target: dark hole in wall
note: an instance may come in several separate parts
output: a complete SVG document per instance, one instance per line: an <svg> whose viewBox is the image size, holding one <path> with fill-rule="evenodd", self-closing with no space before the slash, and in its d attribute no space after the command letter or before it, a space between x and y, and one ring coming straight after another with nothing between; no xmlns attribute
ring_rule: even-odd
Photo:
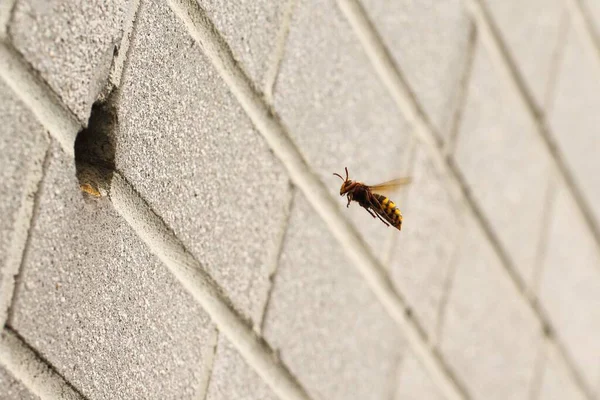
<svg viewBox="0 0 600 400"><path fill-rule="evenodd" d="M114 134L118 126L117 114L111 102L110 95L107 99L95 102L93 106L87 127L80 131L76 138L74 150L75 154L76 174L82 191L94 197L102 197L108 194L113 173L115 169L115 143Z"/></svg>

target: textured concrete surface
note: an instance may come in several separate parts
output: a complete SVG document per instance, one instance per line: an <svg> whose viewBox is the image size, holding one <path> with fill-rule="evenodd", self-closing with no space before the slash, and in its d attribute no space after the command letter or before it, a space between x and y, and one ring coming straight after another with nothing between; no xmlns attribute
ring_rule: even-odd
<svg viewBox="0 0 600 400"><path fill-rule="evenodd" d="M388 398L393 391L395 376L405 345L391 320L360 277L350 266L347 259L302 195L298 194L295 198L277 274L265 321L265 337L279 350L281 358L309 391L314 398L340 399ZM325 314L318 311L324 309L329 310Z"/></svg>
<svg viewBox="0 0 600 400"><path fill-rule="evenodd" d="M31 393L20 381L16 379L7 371L3 368L0 367L0 388L2 388L2 400L35 400L39 398Z"/></svg>
<svg viewBox="0 0 600 400"><path fill-rule="evenodd" d="M210 383L205 398L208 400L225 400L248 399L275 400L277 398L265 383L262 382L256 373L245 363L243 359L226 339L220 336L215 354L215 358L210 377Z"/></svg>
<svg viewBox="0 0 600 400"><path fill-rule="evenodd" d="M438 329L440 314L446 292L446 286L452 275L455 264L455 258L463 230L463 209L461 204L454 199L446 189L446 183L436 171L430 159L421 145L414 150L414 164L410 174L413 181L407 189L405 200L404 213L410 217L410 224L403 228L403 236L401 240L395 240L391 253L390 262L391 275L395 284L407 297L408 302L420 319L433 341L437 340Z"/></svg>
<svg viewBox="0 0 600 400"><path fill-rule="evenodd" d="M122 0L98 1L81 0L68 2L57 0L46 1L30 0L17 0L9 28L9 32L16 47L59 95L62 99L82 121L86 121L92 104L103 87L108 76L114 52L120 41L123 19L127 2Z"/></svg>
<svg viewBox="0 0 600 400"><path fill-rule="evenodd" d="M445 312L445 318L440 347L452 365L456 367L476 398L501 399L525 399L531 388L535 362L541 347L542 331L532 312L523 305L489 244L484 241L482 233L472 220L466 220L465 233L457 260L457 266ZM500 376L497 371L503 371Z"/></svg>
<svg viewBox="0 0 600 400"><path fill-rule="evenodd" d="M600 242L590 221L600 222L597 139L600 98L598 55L588 39L600 31L585 31L563 1L480 1L489 13L475 20L468 1L349 0L220 1L188 0L111 2L17 0L0 3L0 22L9 34L0 40L0 274L3 337L11 332L36 368L19 368L5 347L0 353L0 398L16 399L66 389L87 399L470 399L597 399L600 395ZM78 189L71 132L61 132L59 126L74 129L61 106L74 111L84 126L97 95L113 88L108 100L118 119L111 134L118 180L107 186L108 197L93 199ZM389 195L404 213L402 232L386 227L353 203L348 210L339 190L344 166L349 168L350 178L373 184L410 174L412 184ZM419 107L445 142L443 150L417 139L409 110ZM542 131L523 99L530 96L543 113L558 151L552 155L542 141ZM592 27L600 27L599 8L593 0L580 0ZM391 77L401 76L409 88L408 105L393 100L405 88ZM504 70L513 61L525 84L520 88ZM487 25L496 26L499 41L489 40ZM359 232L358 239L339 230L348 225ZM331 196L311 195L322 183ZM558 166L563 160L569 171L566 182ZM590 212L573 196L582 193ZM37 371L55 371L40 379ZM58 95L64 106L48 100Z"/></svg>
<svg viewBox="0 0 600 400"><path fill-rule="evenodd" d="M548 354L546 355L545 366L543 371L541 387L537 398L541 400L566 399L578 400L585 398L584 394L573 383L569 377L568 372L560 362L556 351L548 350Z"/></svg>
<svg viewBox="0 0 600 400"><path fill-rule="evenodd" d="M596 149L600 148L600 136L590 132L597 132L600 121L600 117L596 110L597 100L600 89L600 70L590 57L585 51L577 34L574 29L569 29L563 57L558 67L558 74L554 96L550 104L550 113L549 120L554 131L554 135L568 165L572 170L588 201L597 204L600 200L600 176L596 173L600 167L600 160L597 156ZM600 211L599 207L594 207L595 219L600 222Z"/></svg>
<svg viewBox="0 0 600 400"><path fill-rule="evenodd" d="M291 3L298 0L288 0L273 2L268 0L252 1L241 1L233 2L225 0L198 0L198 4L204 9L216 27L229 44L236 58L248 74L257 84L260 89L264 90L266 84L272 84L273 77L269 75L273 58L274 51L278 44L280 27L285 23L285 15Z"/></svg>
<svg viewBox="0 0 600 400"><path fill-rule="evenodd" d="M568 197L563 186L558 188L551 213L556 216L549 227L547 251L543 261L544 272L540 284L540 299L558 328L558 333L590 382L598 382L600 375L600 338L596 335L586 335L581 333L600 330L600 267L600 256L581 218L577 213L574 204Z"/></svg>
<svg viewBox="0 0 600 400"><path fill-rule="evenodd" d="M213 351L204 347L213 329L206 316L146 248L106 201L85 201L76 184L73 162L54 146L50 163L41 188L44 194L39 206L39 213L31 233L31 242L25 258L10 325L20 333L25 340L89 398L194 398L199 385L203 384L205 352Z"/></svg>
<svg viewBox="0 0 600 400"><path fill-rule="evenodd" d="M130 64L124 75L121 101L118 110L120 129L116 135L117 167L206 267L241 312L255 322L260 321L269 284L268 277L289 200L288 179L279 163L268 149L222 81L217 78L214 70L165 3L142 3L136 34L132 37ZM140 160L146 165L155 165L156 169L141 168Z"/></svg>
<svg viewBox="0 0 600 400"><path fill-rule="evenodd" d="M440 1L382 0L365 0L364 6L402 72L433 123L444 138L449 132L461 78L468 63L468 45L471 26L466 10L460 0Z"/></svg>
<svg viewBox="0 0 600 400"><path fill-rule="evenodd" d="M419 399L440 400L444 398L440 393L416 357L412 353L408 353L402 360L399 368L397 388L394 394L393 400L417 400Z"/></svg>
<svg viewBox="0 0 600 400"><path fill-rule="evenodd" d="M485 4L493 16L494 20L531 92L540 108L546 104L554 71L556 54L560 49L569 17L566 11L566 2L562 0L532 0L525 2L514 0L503 1L485 0Z"/></svg>
<svg viewBox="0 0 600 400"><path fill-rule="evenodd" d="M595 28L595 32L597 35L600 31L600 4L592 0L582 0L584 12L588 17L591 21Z"/></svg>
<svg viewBox="0 0 600 400"><path fill-rule="evenodd" d="M515 93L507 90L486 49L480 44L477 48L463 116L458 134L455 157L459 169L464 176L473 194L499 238L509 251L509 255L526 283L531 281L537 253L537 248L545 216L544 203L550 179L550 160L540 140L533 120L524 109L519 108L519 100Z"/></svg>
<svg viewBox="0 0 600 400"><path fill-rule="evenodd" d="M320 178L333 193L339 193L341 180L331 174L335 172L344 176L344 167L349 168L350 178L372 185L395 178L402 174L407 164L410 127L399 113L393 101L375 75L359 43L333 0L319 1L301 0L297 6L291 24L286 50L276 84L274 99L275 109L279 112L293 139ZM360 230L365 240L382 256L389 236L395 234L392 229L382 229L382 223L369 215L354 203L345 211ZM346 207L346 199L339 199L340 207ZM406 226L410 225L410 216L405 216ZM305 108L304 104L311 104L310 112Z"/></svg>
<svg viewBox="0 0 600 400"><path fill-rule="evenodd" d="M6 266L13 241L27 238L14 238L15 223L20 223L18 213L24 199L33 194L28 192L28 182L36 170L41 170L41 166L48 143L44 130L32 117L28 110L20 103L6 86L0 83L0 127L0 213L2 217L0 221L0 272ZM28 221L22 221L25 225Z"/></svg>
<svg viewBox="0 0 600 400"><path fill-rule="evenodd" d="M29 226L33 215L34 199L41 179L44 159L49 143L48 138L42 126L34 119L29 111L15 97L7 87L0 83L0 103L4 105L0 109L0 185L0 230L0 323L5 323L13 297L15 278L18 274L22 256L27 243Z"/></svg>

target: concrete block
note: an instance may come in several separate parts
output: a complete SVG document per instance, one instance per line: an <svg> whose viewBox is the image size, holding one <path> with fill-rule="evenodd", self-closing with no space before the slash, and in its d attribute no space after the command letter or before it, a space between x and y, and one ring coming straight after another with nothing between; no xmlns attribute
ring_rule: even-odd
<svg viewBox="0 0 600 400"><path fill-rule="evenodd" d="M405 350L405 344L398 326L392 321L362 278L349 262L322 222L299 192L295 199L292 213L266 317L264 333L270 344L280 352L280 357L313 398L342 399L390 398L396 383L397 364Z"/></svg>
<svg viewBox="0 0 600 400"><path fill-rule="evenodd" d="M341 182L338 178L331 175L335 172L344 175L344 167L348 167L352 179L374 184L399 177L403 172L408 158L409 127L385 88L378 79L356 36L333 0L321 1L302 0L297 6L292 20L285 54L277 82L274 99L275 107L282 117L284 123L289 129L289 133L315 172L337 198ZM375 251L381 256L389 235L403 236L393 228L387 228L379 221L355 204L345 210L346 199L339 199L339 203Z"/></svg>
<svg viewBox="0 0 600 400"><path fill-rule="evenodd" d="M393 398L395 400L443 400L444 396L440 393L417 358L410 351L402 361L401 364L397 386L398 386Z"/></svg>
<svg viewBox="0 0 600 400"><path fill-rule="evenodd" d="M109 398L192 399L200 389L206 367L204 360L212 349L206 347L214 330L208 317L163 266L149 251L127 224L116 213L108 201L85 201L79 190L72 161L54 146L47 173L42 184L43 193L22 272L21 281L13 308L14 314L9 324L67 380L90 399Z"/></svg>
<svg viewBox="0 0 600 400"><path fill-rule="evenodd" d="M409 223L403 230L402 243L396 242L392 250L392 256L390 264L392 278L423 325L433 341L435 341L440 307L446 288L446 282L451 271L454 257L459 244L463 227L463 206L454 199L447 190L446 182L436 171L424 148L420 146L416 149L414 165L411 172L413 181L407 189L404 208L405 214L410 216Z"/></svg>
<svg viewBox="0 0 600 400"><path fill-rule="evenodd" d="M468 61L469 37L472 26L462 0L437 1L433 0L420 1L404 0L362 0L364 7L409 85L432 122L443 136L447 134L451 126L457 91Z"/></svg>
<svg viewBox="0 0 600 400"><path fill-rule="evenodd" d="M240 400L249 399L276 400L277 397L256 373L253 369L250 368L224 336L220 335L216 351L215 358L211 373L210 382L206 398L206 400Z"/></svg>
<svg viewBox="0 0 600 400"><path fill-rule="evenodd" d="M532 0L525 2L517 0L502 1L484 0L493 20L496 24L506 45L524 78L527 85L538 105L542 109L546 102L552 76L557 49L561 40L568 17L564 0Z"/></svg>
<svg viewBox="0 0 600 400"><path fill-rule="evenodd" d="M0 216L0 284L0 324L4 324L5 308L9 306L13 276L17 274L25 242L33 208L33 197L42 174L42 166L45 153L49 143L46 132L36 121L31 114L17 99L9 88L0 81Z"/></svg>
<svg viewBox="0 0 600 400"><path fill-rule="evenodd" d="M473 398L497 399L502 400L527 398L533 378L536 361L541 345L542 331L537 318L528 307L515 288L479 227L474 220L468 219L465 228L465 237L457 261L457 268L447 305L440 348L446 359L469 390Z"/></svg>
<svg viewBox="0 0 600 400"><path fill-rule="evenodd" d="M106 82L115 49L119 44L122 34L122 24L128 2L124 0L79 0L66 2L59 0L42 1L36 0L17 0L9 28L10 35L16 47L82 121L87 121L91 106Z"/></svg>
<svg viewBox="0 0 600 400"><path fill-rule="evenodd" d="M573 358L590 385L597 385L600 375L600 338L597 334L600 330L600 252L576 207L566 191L566 188L561 186L558 192L551 215L552 219L550 224L539 291L539 298L555 327L559 338Z"/></svg>
<svg viewBox="0 0 600 400"><path fill-rule="evenodd" d="M580 41L577 33L574 28L569 31L562 61L560 65L553 100L550 106L548 118L552 127L554 136L567 164L572 171L576 182L579 186L592 207L596 220L600 221L600 176L598 172L600 165L600 159L597 155L600 147L600 136L596 134L600 125L600 115L597 111L600 106L600 70L591 58L593 54L586 54L585 47Z"/></svg>
<svg viewBox="0 0 600 400"><path fill-rule="evenodd" d="M123 77L121 100L118 106L119 130L116 136L116 166L213 276L239 311L255 322L260 321L269 284L268 275L272 267L289 201L289 187L286 173L217 73L165 2L145 2L141 5L138 25L132 39L129 65Z"/></svg>
<svg viewBox="0 0 600 400"><path fill-rule="evenodd" d="M554 348L550 348L547 353L545 363L539 394L537 398L540 400L561 400L565 399L574 400L582 400L586 398L573 381L565 365L563 365L562 361Z"/></svg>
<svg viewBox="0 0 600 400"><path fill-rule="evenodd" d="M10 374L7 370L0 366L0 388L1 398L4 400L36 400L39 398L32 393L18 380Z"/></svg>
<svg viewBox="0 0 600 400"><path fill-rule="evenodd" d="M473 74L469 83L468 96L458 137L454 158L473 195L525 282L531 282L543 222L546 217L544 203L548 189L551 166L550 159L539 137L534 121L521 105L516 93L507 86L493 64L485 46L479 45L473 67Z"/></svg>
<svg viewBox="0 0 600 400"><path fill-rule="evenodd" d="M595 29L595 34L600 36L600 3L594 0L582 0L582 4L584 5L584 11L592 21L592 24Z"/></svg>
<svg viewBox="0 0 600 400"><path fill-rule="evenodd" d="M277 47L278 35L282 25L285 20L285 15L289 7L290 0L279 1L275 2L267 0L244 1L240 0L235 1L221 0L198 0L198 2L232 49L234 56L240 63L243 68L260 90L264 90L266 83L273 84L265 81L272 78L269 74L275 61L274 56Z"/></svg>

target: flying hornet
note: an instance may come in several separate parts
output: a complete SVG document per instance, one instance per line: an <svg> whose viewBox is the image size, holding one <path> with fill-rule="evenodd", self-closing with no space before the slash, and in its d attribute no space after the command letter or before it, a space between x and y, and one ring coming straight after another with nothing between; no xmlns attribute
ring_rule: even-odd
<svg viewBox="0 0 600 400"><path fill-rule="evenodd" d="M346 195L348 200L347 207L349 207L351 201L355 201L369 213L374 218L378 218L387 226L391 225L401 231L402 221L402 215L400 211L396 206L395 203L385 196L374 192L393 190L410 183L410 178L406 177L389 181L376 185L369 186L357 181L349 180L348 175L348 169L345 168L346 175L345 179L338 173L332 174L338 176L343 182L340 191L340 196Z"/></svg>

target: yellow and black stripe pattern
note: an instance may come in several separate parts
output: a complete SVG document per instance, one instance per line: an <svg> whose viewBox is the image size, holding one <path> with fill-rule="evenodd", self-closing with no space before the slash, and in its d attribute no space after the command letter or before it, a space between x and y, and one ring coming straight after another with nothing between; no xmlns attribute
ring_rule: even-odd
<svg viewBox="0 0 600 400"><path fill-rule="evenodd" d="M400 230L402 225L402 215L400 211L396 206L395 203L385 196L373 193L373 195L378 201L381 205L381 213L383 213L386 220L393 226Z"/></svg>

